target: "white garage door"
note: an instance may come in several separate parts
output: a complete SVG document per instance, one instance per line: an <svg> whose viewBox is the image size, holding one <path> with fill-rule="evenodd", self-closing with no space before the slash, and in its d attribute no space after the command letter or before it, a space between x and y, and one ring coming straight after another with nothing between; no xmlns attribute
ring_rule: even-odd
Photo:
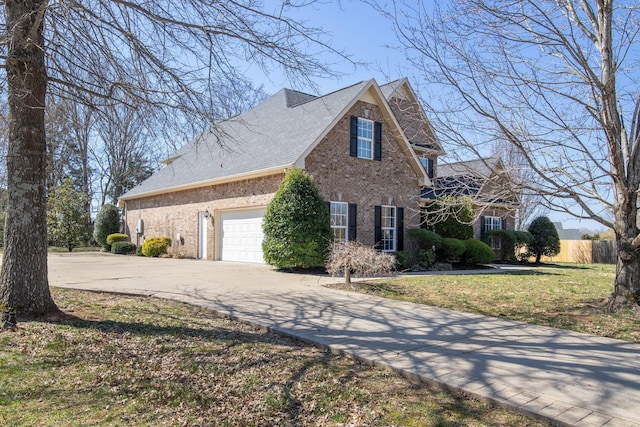
<svg viewBox="0 0 640 427"><path fill-rule="evenodd" d="M221 214L221 259L227 261L235 261L257 263L264 263L262 252L262 244L263 238L262 223L265 209L259 209L257 210L247 210L226 212Z"/></svg>

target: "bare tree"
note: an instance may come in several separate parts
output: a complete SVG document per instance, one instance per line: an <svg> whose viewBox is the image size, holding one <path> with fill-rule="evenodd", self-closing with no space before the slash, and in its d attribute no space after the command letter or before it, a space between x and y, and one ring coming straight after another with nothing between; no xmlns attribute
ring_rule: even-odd
<svg viewBox="0 0 640 427"><path fill-rule="evenodd" d="M322 51L340 55L323 42L321 30L308 27L289 18L293 3L287 0L276 5L252 0L151 0L143 2L120 0L82 0L70 2L48 2L44 0L7 0L3 2L1 51L6 77L2 89L7 88L9 109L8 190L7 226L2 271L0 275L0 304L20 315L46 315L58 311L49 291L47 275L46 183L46 147L44 117L47 90L59 97L71 99L97 110L111 104L146 105L153 111L157 123L179 126L191 125L192 133L211 127L210 106L216 99L215 84L236 80L240 74L238 67L248 61L265 69L284 73L293 83L310 82L314 76L331 74L329 68L320 60Z"/></svg>
<svg viewBox="0 0 640 427"><path fill-rule="evenodd" d="M581 218L589 218L614 229L619 248L616 278L610 308L629 304L636 308L640 299L640 239L637 220L640 176L640 104L637 61L640 29L640 5L631 0L527 0L506 2L497 0L462 0L448 3L447 9L427 3L397 0L390 9L382 10L394 23L400 42L432 94L425 102L445 147L457 145L472 155L481 156L497 138L507 141L517 150L537 178L526 187L542 197L549 208Z"/></svg>
<svg viewBox="0 0 640 427"><path fill-rule="evenodd" d="M144 106L135 108L124 105L115 105L106 108L98 118L96 125L97 138L91 152L94 164L99 172L98 183L101 196L100 205L104 205L108 196L110 203L116 204L120 196L137 184L150 176L153 172L153 166L166 156L161 147L152 147L151 138L144 123L147 119Z"/></svg>
<svg viewBox="0 0 640 427"><path fill-rule="evenodd" d="M544 206L545 200L537 191L532 190L532 185L536 180L536 175L534 171L528 167L527 162L520 150L519 150L506 140L497 140L492 147L492 156L501 158L504 168L504 172L508 175L511 188L517 195L517 209L515 219L515 230L525 231L533 219L542 216L548 216L548 208Z"/></svg>

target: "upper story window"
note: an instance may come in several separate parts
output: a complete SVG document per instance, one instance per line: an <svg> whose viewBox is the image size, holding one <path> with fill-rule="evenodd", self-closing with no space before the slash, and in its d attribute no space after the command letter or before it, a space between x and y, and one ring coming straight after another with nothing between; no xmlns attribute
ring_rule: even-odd
<svg viewBox="0 0 640 427"><path fill-rule="evenodd" d="M420 157L419 159L423 167L431 179L434 178L434 160L426 157Z"/></svg>
<svg viewBox="0 0 640 427"><path fill-rule="evenodd" d="M351 116L350 127L350 156L364 159L382 161L382 123L354 116Z"/></svg>
<svg viewBox="0 0 640 427"><path fill-rule="evenodd" d="M367 159L373 159L373 121L365 119L358 118L357 131L357 157Z"/></svg>
<svg viewBox="0 0 640 427"><path fill-rule="evenodd" d="M330 204L330 221L335 243L344 243L348 241L348 203L340 202L332 202Z"/></svg>

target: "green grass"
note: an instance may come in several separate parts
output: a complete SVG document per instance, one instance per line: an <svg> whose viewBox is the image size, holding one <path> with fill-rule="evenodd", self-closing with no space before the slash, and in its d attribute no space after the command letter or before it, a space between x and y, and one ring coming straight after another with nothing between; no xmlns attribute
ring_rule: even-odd
<svg viewBox="0 0 640 427"><path fill-rule="evenodd" d="M0 330L0 424L10 426L112 426L119 425L154 426L198 425L235 426L332 426L345 425L388 426L536 426L541 424L522 415L488 405L465 396L425 385L414 384L383 368L366 366L354 360L248 324L233 321L197 307L158 299L53 289L55 301L71 317L49 322L22 321L16 330Z"/></svg>
<svg viewBox="0 0 640 427"><path fill-rule="evenodd" d="M416 275L354 284L350 287L343 285L331 286L379 296L480 314L570 330L578 332L636 342L640 342L640 311L630 311L612 314L606 312L607 299L612 293L616 266L600 264L559 264L539 267L529 270L499 274L443 275Z"/></svg>

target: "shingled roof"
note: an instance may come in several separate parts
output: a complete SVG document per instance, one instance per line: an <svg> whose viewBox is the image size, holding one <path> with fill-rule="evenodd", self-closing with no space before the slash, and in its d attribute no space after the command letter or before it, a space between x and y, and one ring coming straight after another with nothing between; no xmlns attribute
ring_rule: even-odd
<svg viewBox="0 0 640 427"><path fill-rule="evenodd" d="M166 160L165 166L146 180L123 195L120 199L122 201L164 193L276 173L291 167L303 167L306 156L365 93L372 94L386 105L385 96L372 78L323 96L316 96L288 89L282 89L248 112L218 124L210 131L184 146ZM425 174L405 137L406 150L414 160L413 166L418 173ZM392 115L390 108L382 108Z"/></svg>

